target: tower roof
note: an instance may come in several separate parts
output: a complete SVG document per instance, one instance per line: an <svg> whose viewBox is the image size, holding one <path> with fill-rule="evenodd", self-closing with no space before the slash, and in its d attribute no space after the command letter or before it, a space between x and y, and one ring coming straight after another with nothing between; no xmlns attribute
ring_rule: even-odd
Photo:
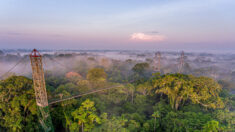
<svg viewBox="0 0 235 132"><path fill-rule="evenodd" d="M34 48L30 55L30 57L41 57L41 54L35 49Z"/></svg>

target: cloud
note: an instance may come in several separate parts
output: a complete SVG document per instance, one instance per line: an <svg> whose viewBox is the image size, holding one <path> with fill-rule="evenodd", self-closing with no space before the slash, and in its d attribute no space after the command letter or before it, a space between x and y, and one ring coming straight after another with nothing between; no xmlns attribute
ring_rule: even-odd
<svg viewBox="0 0 235 132"><path fill-rule="evenodd" d="M159 41L163 41L167 38L163 35L150 34L140 33L133 33L130 38L131 40L144 41L152 41L150 42L154 41L155 42Z"/></svg>

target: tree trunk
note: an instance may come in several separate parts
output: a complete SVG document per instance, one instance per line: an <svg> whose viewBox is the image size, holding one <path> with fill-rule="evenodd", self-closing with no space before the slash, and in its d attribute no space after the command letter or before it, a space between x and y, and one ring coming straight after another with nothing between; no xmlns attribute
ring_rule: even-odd
<svg viewBox="0 0 235 132"><path fill-rule="evenodd" d="M155 116L154 123L154 132L155 132L156 126L156 118Z"/></svg>
<svg viewBox="0 0 235 132"><path fill-rule="evenodd" d="M132 103L133 105L134 95L134 91L132 91Z"/></svg>
<svg viewBox="0 0 235 132"><path fill-rule="evenodd" d="M84 132L83 127L83 122L82 125L82 132Z"/></svg>

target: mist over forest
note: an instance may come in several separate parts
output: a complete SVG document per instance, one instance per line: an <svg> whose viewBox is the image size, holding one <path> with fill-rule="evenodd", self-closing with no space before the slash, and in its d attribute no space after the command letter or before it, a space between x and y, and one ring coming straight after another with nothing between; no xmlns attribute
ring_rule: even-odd
<svg viewBox="0 0 235 132"><path fill-rule="evenodd" d="M109 132L113 131L118 132L130 131L130 132L183 131L203 131L207 132L211 131L226 131L231 132L235 130L235 95L235 54L204 53L181 51L177 52L173 51L142 51L120 50L40 50L44 71L49 108L53 126L55 131L68 132L66 131L77 132L75 131ZM32 71L30 59L31 50L1 50L0 53L0 116L0 131L40 131L43 129L39 125L35 100L33 89L32 75ZM117 88L105 90L95 93L59 102L55 102L63 99L114 86L118 86ZM10 114L7 109L11 109ZM15 126L13 122L18 122Z"/></svg>
<svg viewBox="0 0 235 132"><path fill-rule="evenodd" d="M149 74L155 73L158 61L157 57L155 55L156 51L148 51L112 50L61 50L57 51L49 50L43 50L39 52L43 55L43 64L45 72L49 72L55 75L64 75L69 72L77 72L85 77L88 70L93 68L98 67L104 68L107 72L112 70L118 64L126 66L125 71L122 71L123 76L127 76L134 73L131 70L134 65L138 63L149 63ZM212 78L219 81L224 81L233 85L228 88L230 90L235 90L234 81L235 83L235 54L204 53L190 52L184 51L184 64L183 68L182 73L187 74L191 74L195 76L204 76ZM16 67L13 72L8 74L22 75L30 77L32 73L30 72L32 71L29 58L30 50L5 50L0 52L0 74L2 74L8 70L20 60L20 59L25 58L23 63ZM179 72L179 68L181 53L182 51L177 52L163 51L161 54L161 74L174 73Z"/></svg>

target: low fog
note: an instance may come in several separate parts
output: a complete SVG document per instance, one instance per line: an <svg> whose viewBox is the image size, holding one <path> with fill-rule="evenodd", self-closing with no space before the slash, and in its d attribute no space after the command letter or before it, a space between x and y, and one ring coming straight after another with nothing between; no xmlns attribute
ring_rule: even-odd
<svg viewBox="0 0 235 132"><path fill-rule="evenodd" d="M153 73L158 72L157 70L159 65L158 63L159 58L155 55L155 51L90 51L56 51L42 50L40 52L43 57L43 64L46 80L48 75L55 76L66 76L67 73L72 72L78 73L80 75L85 78L88 70L97 67L103 68L107 74L115 74L115 70L119 69L123 77L127 77L132 74L132 68L138 63L149 63L149 73ZM205 76L213 78L220 82L225 82L231 84L227 87L231 92L235 90L233 83L235 80L235 54L227 54L197 53L184 51L183 62L181 73L187 74L191 74L197 76ZM31 78L31 68L29 56L31 50L4 50L0 52L0 70L1 80L12 75L28 76L27 77ZM181 56L181 52L177 52L161 51L160 66L160 73L163 74L171 73L175 73L179 72L180 64L182 58ZM13 70L9 71L13 67L18 63L19 63ZM116 82L117 80L110 80Z"/></svg>

